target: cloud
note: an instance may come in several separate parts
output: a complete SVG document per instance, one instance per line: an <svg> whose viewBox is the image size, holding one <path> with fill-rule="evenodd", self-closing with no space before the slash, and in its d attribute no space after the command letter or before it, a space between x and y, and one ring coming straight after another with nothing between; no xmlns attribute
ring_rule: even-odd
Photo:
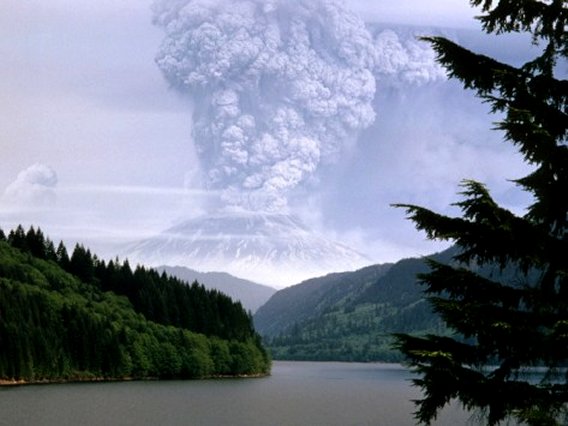
<svg viewBox="0 0 568 426"><path fill-rule="evenodd" d="M165 0L154 3L154 22L163 28L166 35L156 60L166 79L177 89L192 98L195 104L193 137L205 175L204 180L207 188L222 190L224 203L249 210L280 211L287 209L289 192L310 179L323 162L334 162L347 144L374 121L375 113L371 105L375 94L375 78L373 74L376 58L374 42L361 19L333 1L313 0L290 1L230 0Z"/></svg>
<svg viewBox="0 0 568 426"><path fill-rule="evenodd" d="M411 25L426 26L436 26L458 28L479 28L479 23L473 18L481 13L479 8L472 8L468 1L442 0L419 1L415 0L377 0L373 1L363 0L347 0L348 4L368 22L384 22Z"/></svg>
<svg viewBox="0 0 568 426"><path fill-rule="evenodd" d="M10 184L6 188L2 198L2 202L10 207L46 207L53 206L56 201L56 188L58 180L56 172L48 166L40 163L36 163L19 173L14 181Z"/></svg>
<svg viewBox="0 0 568 426"><path fill-rule="evenodd" d="M436 54L427 43L419 40L417 34L389 29L375 30L374 39L377 53L376 72L379 88L387 87L420 86L426 84L446 80L446 72L436 61Z"/></svg>
<svg viewBox="0 0 568 426"><path fill-rule="evenodd" d="M89 193L125 195L141 195L164 196L174 196L181 197L188 196L197 197L201 196L204 197L213 195L211 191L207 191L196 189L191 189L183 187L165 187L153 186L131 185L76 185L74 186L64 186L59 189L59 191L67 193L89 194Z"/></svg>

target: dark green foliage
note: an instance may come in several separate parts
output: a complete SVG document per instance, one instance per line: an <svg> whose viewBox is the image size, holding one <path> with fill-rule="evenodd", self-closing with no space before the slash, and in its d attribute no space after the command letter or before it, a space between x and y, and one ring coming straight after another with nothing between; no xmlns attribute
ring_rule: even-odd
<svg viewBox="0 0 568 426"><path fill-rule="evenodd" d="M452 399L459 399L467 409L483 409L488 424L494 425L511 418L529 425L559 425L568 423L568 175L567 116L568 82L554 76L558 61L566 61L568 50L566 33L568 13L565 1L499 0L472 0L471 4L483 6L484 15L480 19L487 32L529 32L542 49L542 54L532 61L517 68L471 52L443 38L428 38L450 75L462 81L465 87L473 90L497 112L503 113L503 119L496 126L534 168L531 174L514 182L534 197L534 202L522 218L496 204L485 186L477 182L463 181L462 201L456 204L462 210L462 217L447 217L417 206L405 205L410 218L431 238L454 241L459 249L453 264L431 263L431 271L420 276L433 307L447 325L461 335L460 339L433 335L425 337L397 335L397 345L420 376L415 383L424 390L424 398L418 402L417 420L427 424L435 418L439 410ZM515 273L489 276L480 271L491 266ZM539 368L540 376L526 377L531 368Z"/></svg>
<svg viewBox="0 0 568 426"><path fill-rule="evenodd" d="M37 231L33 226L26 232L20 224L15 230L10 231L7 239L4 234L0 229L0 241L8 241L12 247L16 248L28 253L33 256L45 260L56 260L57 257L53 242L44 236L43 232L38 227Z"/></svg>
<svg viewBox="0 0 568 426"><path fill-rule="evenodd" d="M70 258L69 258L67 250L63 242L60 242L57 248L56 253L56 262L65 270L69 270L70 264Z"/></svg>
<svg viewBox="0 0 568 426"><path fill-rule="evenodd" d="M235 277L227 273L221 272L199 272L185 267L177 266L161 266L156 269L160 272L164 272L169 275L186 282L192 282L197 281L204 284L209 289L216 289L234 299L240 300L243 306L248 311L255 312L277 291L273 288Z"/></svg>
<svg viewBox="0 0 568 426"><path fill-rule="evenodd" d="M38 237L39 230L28 232L32 237L26 245L22 244L21 231L15 230L9 242L16 242L18 249L0 240L0 379L33 381L87 379L95 377L132 377L189 378L219 375L252 374L268 372L270 362L255 333L245 312L234 313L241 306L214 293L206 293L197 283L190 287L179 282L170 283L169 278L140 268L134 274L127 263L110 262L106 265L81 246L75 248L72 258L68 259L63 245L59 246L54 259L44 258L51 251L34 251L38 256L31 255L32 246L44 237ZM169 318L184 317L180 312L191 311L192 307L184 308L185 298L170 310L168 304L173 298L170 293L178 296L194 286L196 294L202 297L199 303L225 309L228 304L233 316L217 317L199 317L210 312L205 309L191 312L193 320L205 324L213 321L218 332L223 338L205 336L181 325L173 327ZM145 300L136 290L146 273L153 284L142 288L152 297L156 297L149 286L156 285L164 298L160 313L164 320L161 324L148 318L145 313L135 311L129 298L110 291L102 291L102 280L112 278L112 284L122 289L134 299ZM231 331L232 325L221 321L232 317L245 318L249 321L237 331ZM248 364L243 364L242 346L246 348L251 358ZM62 262L78 275L71 274L61 269ZM78 279L79 275L88 282Z"/></svg>
<svg viewBox="0 0 568 426"><path fill-rule="evenodd" d="M292 325L325 313L331 307L337 304L344 303L348 297L359 294L366 288L371 285L382 275L387 271L390 265L374 265L354 272L336 273L322 277L311 279L297 285L282 289L272 296L269 301L256 312L254 318L256 328L265 336L274 336L284 331Z"/></svg>
<svg viewBox="0 0 568 426"><path fill-rule="evenodd" d="M26 234L23 226L19 225L15 230L10 231L8 237L8 241L12 247L19 249L23 251L28 251L28 248Z"/></svg>
<svg viewBox="0 0 568 426"><path fill-rule="evenodd" d="M104 262L98 262L95 271L94 278L103 290L126 296L131 302L135 310L143 314L147 319L162 324L180 327L210 336L215 336L226 339L244 340L254 335L252 321L239 302L235 302L227 296L215 290L208 290L197 282L189 285L177 279L140 266L138 266L133 273L127 261L121 265L112 261L105 267Z"/></svg>
<svg viewBox="0 0 568 426"><path fill-rule="evenodd" d="M68 272L78 277L82 281L86 283L92 283L94 279L95 265L94 260L89 250L84 248L82 245L77 244L74 249L68 267Z"/></svg>
<svg viewBox="0 0 568 426"><path fill-rule="evenodd" d="M63 243L59 244L57 250L53 249L53 243L43 236L41 230L35 231L33 227L26 233L20 225L16 230L10 232L9 243L13 247L40 259L56 261L64 270L79 278L82 282L90 284L103 291L111 291L116 294L126 296L130 301L136 311L144 315L147 319L161 324L179 327L210 336L214 335L226 339L244 340L255 335L251 318L239 302L234 302L231 298L216 290L208 290L197 282L190 285L176 278L139 266L133 271L128 261L121 262L117 260L106 262L97 258L90 250L79 244L76 245L70 258Z"/></svg>
<svg viewBox="0 0 568 426"><path fill-rule="evenodd" d="M255 315L255 325L264 338L275 359L355 361L402 361L402 355L393 349L391 332L421 334L437 332L449 333L424 299L420 288L417 283L416 273L428 271L425 259L404 259L393 265L378 265L365 268L358 271L331 275L307 281L301 284L278 291ZM432 257L440 261L451 259L452 249Z"/></svg>

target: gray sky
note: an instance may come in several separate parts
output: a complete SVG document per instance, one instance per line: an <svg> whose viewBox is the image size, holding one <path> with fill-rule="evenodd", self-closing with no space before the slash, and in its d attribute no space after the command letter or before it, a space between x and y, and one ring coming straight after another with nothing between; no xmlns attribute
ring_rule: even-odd
<svg viewBox="0 0 568 426"><path fill-rule="evenodd" d="M184 218L199 213L210 196L191 180L199 166L190 136L192 103L169 88L154 60L164 33L153 25L149 1L131 0L5 0L0 3L0 129L0 226L6 230L21 222L39 224L52 238L84 241L95 248L108 249L108 244L152 235ZM487 108L455 83L440 79L431 83L398 87L378 84L374 104L376 115L374 124L362 132L336 162L321 168L290 207L316 230L353 246L379 263L435 251L439 246L425 240L390 202L418 203L447 213L462 178L476 178L488 183L498 199L520 213L528 200L506 180L520 177L528 170L514 150L501 141L501 135L488 130L495 118L487 115ZM401 24L419 25L427 29L443 27L445 32L472 47L514 61L526 54L523 45L509 38L499 44L482 37L467 1L450 0L422 1L415 0L381 1L350 0L345 3L369 22L380 22L384 28Z"/></svg>

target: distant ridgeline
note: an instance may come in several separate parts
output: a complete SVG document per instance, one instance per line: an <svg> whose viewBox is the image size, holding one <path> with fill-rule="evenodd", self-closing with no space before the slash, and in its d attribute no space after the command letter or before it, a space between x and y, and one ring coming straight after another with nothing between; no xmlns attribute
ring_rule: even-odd
<svg viewBox="0 0 568 426"><path fill-rule="evenodd" d="M278 291L254 315L255 326L269 348L274 359L303 360L369 361L399 362L403 360L402 354L392 348L392 333L452 335L438 315L433 312L430 303L424 298L423 289L418 283L417 275L430 270L424 258L408 258L392 264L370 266L357 271L332 274L323 277L311 279L297 285ZM498 275L503 281L523 283L519 272L510 268L484 267L479 273L488 277ZM457 252L454 247L429 257L441 263L449 264Z"/></svg>
<svg viewBox="0 0 568 426"><path fill-rule="evenodd" d="M190 286L179 280L139 266L132 270L127 261L103 261L79 244L70 256L62 243L57 247L38 230L31 228L26 232L21 226L6 235L0 230L0 380L41 381L137 378L193 378L232 375L255 375L269 373L270 361L252 324L252 320L239 303L215 290L207 290L196 282Z"/></svg>

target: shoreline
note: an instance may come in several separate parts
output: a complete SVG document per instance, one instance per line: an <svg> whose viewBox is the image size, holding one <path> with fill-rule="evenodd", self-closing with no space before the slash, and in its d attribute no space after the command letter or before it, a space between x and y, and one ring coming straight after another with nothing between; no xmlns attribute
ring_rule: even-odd
<svg viewBox="0 0 568 426"><path fill-rule="evenodd" d="M235 375L216 375L191 378L179 378L139 377L79 377L52 379L39 379L35 380L13 379L0 378L0 388L7 387L11 387L35 385L64 384L81 383L102 383L119 382L142 381L173 381L177 380L184 381L227 379L249 379L269 377L272 373L266 373L247 374Z"/></svg>
<svg viewBox="0 0 568 426"><path fill-rule="evenodd" d="M145 380L158 380L158 378L133 378L129 377L121 378L92 377L75 377L71 378L45 379L24 380L26 379L0 379L0 387L22 386L29 385L55 384L74 383L85 383L108 382L128 381Z"/></svg>

